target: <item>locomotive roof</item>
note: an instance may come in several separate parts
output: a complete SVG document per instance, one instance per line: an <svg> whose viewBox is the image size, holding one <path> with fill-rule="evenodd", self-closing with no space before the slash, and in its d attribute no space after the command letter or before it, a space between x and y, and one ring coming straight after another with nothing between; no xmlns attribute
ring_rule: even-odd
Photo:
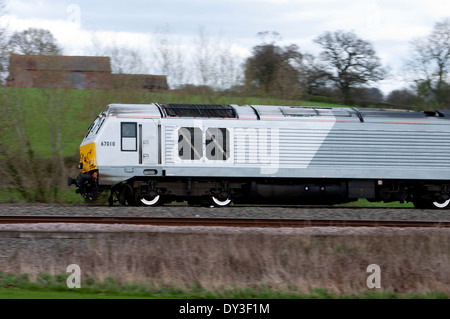
<svg viewBox="0 0 450 319"><path fill-rule="evenodd" d="M366 108L326 107L302 106L304 107L292 106L258 105L211 105L189 104L164 104L152 103L150 104L109 104L102 112L103 115L122 117L166 118L205 118L238 119L270 120L283 119L295 120L310 119L331 119L339 121L370 122L382 121L395 122L422 122L426 119L434 118L441 121L450 119L450 111L432 111L418 112L409 110Z"/></svg>

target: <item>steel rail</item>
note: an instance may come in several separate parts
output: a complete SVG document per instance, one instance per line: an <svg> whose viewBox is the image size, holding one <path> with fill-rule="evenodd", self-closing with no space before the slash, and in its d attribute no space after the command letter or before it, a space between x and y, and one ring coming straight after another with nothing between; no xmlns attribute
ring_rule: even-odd
<svg viewBox="0 0 450 319"><path fill-rule="evenodd" d="M435 227L446 228L450 227L450 221L406 221L384 220L329 220L283 219L259 219L237 218L176 218L162 217L158 218L152 217L103 217L81 216L28 216L0 216L0 224L20 224L43 223L79 223L102 224L115 224L167 226L211 226L234 227L293 227L297 228L304 227Z"/></svg>

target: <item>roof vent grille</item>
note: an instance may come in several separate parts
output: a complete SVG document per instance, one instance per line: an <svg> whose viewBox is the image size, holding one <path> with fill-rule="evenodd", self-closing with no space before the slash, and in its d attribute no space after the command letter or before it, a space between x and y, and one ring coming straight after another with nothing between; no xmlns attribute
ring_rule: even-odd
<svg viewBox="0 0 450 319"><path fill-rule="evenodd" d="M188 104L158 104L164 112L167 117L182 117L205 118L238 118L235 110L232 106L228 105L210 105Z"/></svg>

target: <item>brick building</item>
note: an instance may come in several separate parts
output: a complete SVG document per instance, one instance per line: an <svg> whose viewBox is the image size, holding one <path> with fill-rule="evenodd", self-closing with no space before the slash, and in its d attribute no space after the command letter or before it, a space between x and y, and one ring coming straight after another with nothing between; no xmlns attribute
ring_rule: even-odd
<svg viewBox="0 0 450 319"><path fill-rule="evenodd" d="M150 75L118 74L111 74L110 57L70 56L48 55L18 55L12 54L10 58L9 73L5 84L10 87L43 88L95 89L124 89L122 88L153 90L168 90L166 76Z"/></svg>

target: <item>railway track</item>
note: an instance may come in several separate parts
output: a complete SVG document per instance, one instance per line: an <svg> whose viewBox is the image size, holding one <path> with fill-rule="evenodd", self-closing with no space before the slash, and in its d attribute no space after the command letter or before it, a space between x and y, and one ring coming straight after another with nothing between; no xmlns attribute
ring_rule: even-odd
<svg viewBox="0 0 450 319"><path fill-rule="evenodd" d="M446 228L450 227L450 222L422 221L398 221L376 220L356 220L318 219L314 220L298 219L283 219L271 218L267 219L241 218L201 218L139 217L103 217L81 216L28 216L0 216L0 224L26 224L49 223L73 223L106 224L148 225L159 226L211 226L234 227L293 227L297 228L308 227L403 227L433 227Z"/></svg>

